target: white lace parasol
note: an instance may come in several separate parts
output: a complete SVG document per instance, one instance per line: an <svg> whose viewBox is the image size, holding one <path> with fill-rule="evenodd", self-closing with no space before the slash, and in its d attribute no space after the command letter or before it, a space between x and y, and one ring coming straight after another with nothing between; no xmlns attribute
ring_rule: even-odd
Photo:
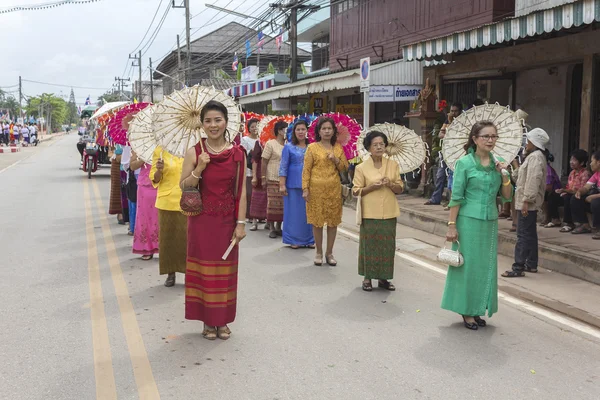
<svg viewBox="0 0 600 400"><path fill-rule="evenodd" d="M367 134L372 131L379 131L386 135L388 139L388 146L386 149L386 155L391 159L395 160L399 165L400 173L403 174L413 171L421 167L427 156L427 147L419 135L412 130L404 126L390 123L376 124L367 130L362 132L357 142L357 149L359 154L364 160L369 158L370 154L364 146L364 140Z"/></svg>
<svg viewBox="0 0 600 400"><path fill-rule="evenodd" d="M450 169L453 170L457 160L466 154L464 147L467 144L472 127L475 123L483 121L489 121L495 124L499 137L496 143L493 153L503 159L507 162L511 162L517 155L522 145L522 141L524 130L522 125L523 121L518 118L518 115L507 107L502 106L497 103L476 106L462 113L459 117L455 118L447 129L445 137L442 143L442 149L443 159Z"/></svg>
<svg viewBox="0 0 600 400"><path fill-rule="evenodd" d="M152 123L152 115L157 107L151 105L140 111L136 114L134 118L130 121L127 133L127 137L132 149L140 159L149 164L152 162L152 156L157 144Z"/></svg>
<svg viewBox="0 0 600 400"><path fill-rule="evenodd" d="M226 139L233 140L240 129L241 123L241 109L234 99L215 89L196 85L173 93L165 98L160 104L156 105L156 109L152 117L154 130L158 144L171 154L178 157L184 157L187 150L195 145L202 137L206 137L200 119L201 110L208 101L214 100L224 104L228 112L228 121Z"/></svg>

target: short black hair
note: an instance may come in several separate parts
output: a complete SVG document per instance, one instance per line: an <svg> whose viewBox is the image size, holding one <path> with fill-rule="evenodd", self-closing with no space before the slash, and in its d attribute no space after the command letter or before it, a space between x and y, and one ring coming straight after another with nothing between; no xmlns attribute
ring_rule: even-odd
<svg viewBox="0 0 600 400"><path fill-rule="evenodd" d="M366 136L363 141L363 145L368 152L370 148L373 140L378 137L381 137L383 140L386 148L387 148L389 144L387 136L383 133L379 131L370 131Z"/></svg>
<svg viewBox="0 0 600 400"><path fill-rule="evenodd" d="M291 136L291 140L292 144L297 145L299 144L299 142L296 136L296 127L298 127L300 125L304 125L308 131L309 126L307 121L300 119L293 125L292 135Z"/></svg>
<svg viewBox="0 0 600 400"><path fill-rule="evenodd" d="M246 126L248 131L250 131L250 126L255 123L258 123L259 121L259 120L255 118L250 118L252 119L248 120Z"/></svg>
<svg viewBox="0 0 600 400"><path fill-rule="evenodd" d="M576 149L578 150L574 150L571 154L571 157L576 159L582 166L586 167L589 160L589 156L587 151L583 149Z"/></svg>
<svg viewBox="0 0 600 400"><path fill-rule="evenodd" d="M462 103L456 102L452 104L451 107L456 107L461 111L463 110L463 106Z"/></svg>
<svg viewBox="0 0 600 400"><path fill-rule="evenodd" d="M325 123L330 123L333 127L334 134L333 135L331 139L331 145L333 146L337 143L337 138L338 130L334 120L332 118L326 117L320 117L317 121L317 123L315 131L315 140L316 142L320 142L322 138L321 139L320 131L322 127Z"/></svg>
<svg viewBox="0 0 600 400"><path fill-rule="evenodd" d="M285 129L288 127L288 123L282 120L280 120L276 122L274 126L274 135L277 137L279 130L284 129Z"/></svg>
<svg viewBox="0 0 600 400"><path fill-rule="evenodd" d="M222 103L215 100L211 100L205 104L202 109L200 115L200 121L203 122L208 111L217 111L222 113L224 117L224 118L228 123L228 113L227 109Z"/></svg>

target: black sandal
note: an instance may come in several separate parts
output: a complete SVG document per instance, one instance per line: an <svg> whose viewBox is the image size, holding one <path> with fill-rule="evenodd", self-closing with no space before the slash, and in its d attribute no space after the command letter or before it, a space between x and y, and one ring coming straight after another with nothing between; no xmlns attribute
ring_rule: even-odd
<svg viewBox="0 0 600 400"><path fill-rule="evenodd" d="M383 288L389 291L395 291L396 289L394 285L390 282L386 280L379 280L378 282L378 286L379 288Z"/></svg>
<svg viewBox="0 0 600 400"><path fill-rule="evenodd" d="M373 289L371 281L367 282L363 281L362 284L362 290L369 292L371 292Z"/></svg>
<svg viewBox="0 0 600 400"><path fill-rule="evenodd" d="M529 273L537 273L538 271L538 269L536 268L532 268L525 266L525 271Z"/></svg>
<svg viewBox="0 0 600 400"><path fill-rule="evenodd" d="M478 330L478 326L477 322L470 323L466 321L466 317L464 316L462 316L464 325L467 329L474 330Z"/></svg>
<svg viewBox="0 0 600 400"><path fill-rule="evenodd" d="M474 319L475 321L479 327L485 327L487 325L485 320L478 316L474 317Z"/></svg>
<svg viewBox="0 0 600 400"><path fill-rule="evenodd" d="M522 271L516 271L510 270L512 271L507 271L501 275L502 277L511 278L520 277L524 277L525 275L526 274Z"/></svg>

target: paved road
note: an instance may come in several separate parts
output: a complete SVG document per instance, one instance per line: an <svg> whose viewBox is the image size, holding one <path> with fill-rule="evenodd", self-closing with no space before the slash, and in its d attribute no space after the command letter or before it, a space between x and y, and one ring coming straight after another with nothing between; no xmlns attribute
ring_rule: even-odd
<svg viewBox="0 0 600 400"><path fill-rule="evenodd" d="M201 324L184 320L184 291L181 276L175 288L164 288L156 260L145 263L130 253L131 239L113 216L108 216L109 172L106 168L89 180L80 170L75 136L66 136L0 175L0 220L5 228L0 231L0 314L2 325L0 332L0 399L255 399L593 399L600 393L600 339L504 301L488 327L474 333L463 328L456 316L439 308L444 277L398 257L396 277L397 292L362 292L356 271L357 243L350 237L340 237L337 246L338 268L313 267L311 251L294 251L267 237L266 232L251 233L242 246L238 315L230 341L208 342L200 337Z"/></svg>

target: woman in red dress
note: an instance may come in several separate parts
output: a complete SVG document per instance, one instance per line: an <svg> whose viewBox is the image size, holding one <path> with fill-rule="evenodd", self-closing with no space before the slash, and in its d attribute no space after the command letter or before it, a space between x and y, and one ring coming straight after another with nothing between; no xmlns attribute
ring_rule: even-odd
<svg viewBox="0 0 600 400"><path fill-rule="evenodd" d="M202 140L186 153L183 165L181 183L181 187L198 187L202 196L203 209L199 215L188 217L188 227L186 277L185 314L186 319L204 321L204 328L202 335L207 339L214 341L217 337L224 340L229 339L231 332L226 324L234 321L236 313L238 262L238 245L234 246L233 250L225 260L221 259L233 240L238 243L246 237L245 226L246 207L245 150L228 142L226 129L228 121L227 109L223 104L211 100L203 108L200 116L207 139Z"/></svg>

